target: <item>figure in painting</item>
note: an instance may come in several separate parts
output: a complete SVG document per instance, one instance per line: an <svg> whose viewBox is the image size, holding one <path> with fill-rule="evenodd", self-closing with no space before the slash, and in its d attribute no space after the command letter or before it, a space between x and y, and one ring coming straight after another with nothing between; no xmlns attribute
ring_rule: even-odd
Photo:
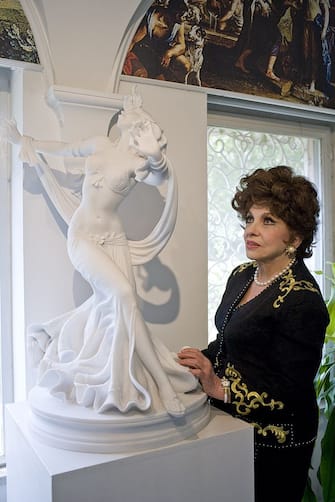
<svg viewBox="0 0 335 502"><path fill-rule="evenodd" d="M128 51L124 66L123 72L127 74L163 80L173 80L175 72L180 72L185 73L191 69L191 64L189 60L185 55L186 49L184 22L181 15L185 12L186 4L181 11L177 5L174 9L170 3L168 8L158 5L150 8L144 18L133 39Z"/></svg>
<svg viewBox="0 0 335 502"><path fill-rule="evenodd" d="M40 141L20 135L14 122L8 122L5 127L6 138L12 143L21 145L21 159L35 167L51 199L65 220L69 221L67 244L69 256L73 265L90 284L93 294L78 308L46 323L29 327L29 332L33 354L39 358L38 385L47 387L51 394L86 407L92 407L99 413L114 409L125 412L131 409L154 412L161 409L176 417L185 414L185 408L178 395L197 389L198 380L176 362L176 355L170 352L163 343L151 336L137 304L135 281L131 264L142 264L156 256L168 240L173 230L176 216L176 189L172 168L166 156L166 138L157 123L143 110L141 97L133 91L133 95L125 98L123 110L117 114L117 126L120 133L117 141L101 136L71 144L51 141ZM149 236L141 241L128 241L116 209L138 182L157 185L168 179L168 188L165 207L160 219ZM81 200L77 203L69 200L52 176L52 170L44 158L46 154L65 157L85 157Z"/></svg>
<svg viewBox="0 0 335 502"><path fill-rule="evenodd" d="M304 10L303 54L304 64L304 76L311 92L315 92L317 87L330 97L334 97L335 92L334 88L331 84L331 55L327 35L329 27L329 15L330 5L328 0L307 0Z"/></svg>
<svg viewBox="0 0 335 502"><path fill-rule="evenodd" d="M233 0L229 2L224 2L224 12L223 16L219 20L219 30L223 32L231 32L238 36L241 32L243 25L243 4L242 0Z"/></svg>
<svg viewBox="0 0 335 502"><path fill-rule="evenodd" d="M249 58L253 58L257 60L264 56L266 57L266 67L264 70L265 75L272 81L279 82L280 78L274 73L274 66L278 57L284 36L280 30L280 23L289 10L295 6L295 3L289 0L273 2L262 1L258 0L256 3L256 10L252 14L252 20L250 24L250 33L247 38L248 42L237 59L235 66L240 69L243 73L250 73L247 62Z"/></svg>

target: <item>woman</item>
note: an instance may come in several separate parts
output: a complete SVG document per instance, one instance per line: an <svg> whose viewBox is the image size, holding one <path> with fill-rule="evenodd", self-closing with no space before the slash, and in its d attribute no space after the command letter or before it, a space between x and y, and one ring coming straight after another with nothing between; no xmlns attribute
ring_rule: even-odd
<svg viewBox="0 0 335 502"><path fill-rule="evenodd" d="M203 352L193 348L182 349L179 354L180 364L190 368L190 372L199 378L203 388L215 406L253 424L255 433L255 502L300 502L303 495L318 425L318 409L314 390L313 381L320 362L325 330L329 320L328 313L317 284L302 260L311 256L319 211L317 194L312 184L303 177L294 175L289 167L279 166L267 170L259 169L243 178L231 204L243 220L246 254L251 261L237 267L230 276L215 318L219 336Z"/></svg>
<svg viewBox="0 0 335 502"><path fill-rule="evenodd" d="M127 242L117 211L118 207L138 181L156 185L168 178L173 182L173 173L165 155L166 140L160 128L143 109L140 97L135 94L125 99L123 111L118 114L117 123L121 135L115 143L108 137L97 137L71 144L36 140L21 136L14 123L7 125L7 137L12 143L21 144L21 158L35 166L52 200L69 224L67 245L70 258L74 266L90 284L93 294L87 301L74 310L44 324L31 326L29 330L34 354L39 356L39 385L47 387L51 393L84 406L92 407L100 413L115 408L125 413L132 408L154 412L166 411L173 416L184 415L185 407L177 394L190 391L198 387L197 379L179 365L174 355L158 340L152 338L138 308L132 265L147 262L165 245L173 229L176 213L173 192L168 192L166 206L161 218L149 237L141 241ZM86 157L81 199L73 215L69 215L74 200L68 201L53 179L51 170L39 153L66 156Z"/></svg>

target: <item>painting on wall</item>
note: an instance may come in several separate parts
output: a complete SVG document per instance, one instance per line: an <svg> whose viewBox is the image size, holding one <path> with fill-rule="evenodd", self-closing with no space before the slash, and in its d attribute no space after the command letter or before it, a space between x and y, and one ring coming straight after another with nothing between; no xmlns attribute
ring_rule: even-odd
<svg viewBox="0 0 335 502"><path fill-rule="evenodd" d="M335 108L335 0L156 0L147 11L138 28L129 47L121 74L212 88L321 107Z"/></svg>
<svg viewBox="0 0 335 502"><path fill-rule="evenodd" d="M19 61L39 64L39 59L33 35L28 21L20 3L18 0L0 0L0 58Z"/></svg>

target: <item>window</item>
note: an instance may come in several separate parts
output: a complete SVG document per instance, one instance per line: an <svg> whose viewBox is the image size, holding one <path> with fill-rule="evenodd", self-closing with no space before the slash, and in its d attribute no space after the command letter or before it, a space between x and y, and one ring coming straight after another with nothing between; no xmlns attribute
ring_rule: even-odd
<svg viewBox="0 0 335 502"><path fill-rule="evenodd" d="M331 170L327 160L327 151L330 151L330 134L326 128L306 128L290 126L285 124L256 121L252 122L234 117L226 118L219 116L211 116L207 142L208 172L208 324L209 342L217 337L214 322L214 316L224 290L225 284L232 269L240 263L247 260L244 250L241 227L237 215L231 206L231 200L236 187L242 175L257 168L264 168L281 164L291 166L296 173L305 175L317 186L321 203L321 214L317 244L312 257L306 263L310 270L324 269L325 256L332 256L324 243L323 234L327 224L326 217L326 208L331 199L326 187L331 185L327 180L327 172ZM321 287L323 289L322 276L316 276Z"/></svg>
<svg viewBox="0 0 335 502"><path fill-rule="evenodd" d="M12 369L11 312L11 242L10 209L11 202L10 191L10 173L9 150L4 144L0 142L0 251L0 356L0 465L4 464L4 404L13 400ZM9 116L10 100L10 71L0 67L0 121Z"/></svg>

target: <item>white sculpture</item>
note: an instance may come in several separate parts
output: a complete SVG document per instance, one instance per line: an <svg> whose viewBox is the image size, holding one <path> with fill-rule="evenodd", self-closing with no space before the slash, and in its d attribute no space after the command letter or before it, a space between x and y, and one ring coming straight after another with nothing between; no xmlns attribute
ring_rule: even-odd
<svg viewBox="0 0 335 502"><path fill-rule="evenodd" d="M86 407L91 407L100 413L115 409L124 413L132 409L153 411L164 408L171 416L182 417L186 409L177 394L190 392L198 387L198 380L176 362L176 357L157 339L152 337L143 319L137 304L132 264L140 264L150 260L165 246L173 230L176 216L176 187L172 169L165 154L166 140L160 128L142 108L141 98L133 91L133 95L125 98L123 110L118 116L117 125L121 136L113 143L109 137L97 137L71 144L49 141L40 141L20 135L14 122L7 122L5 133L9 142L21 145L21 159L36 168L41 180L56 208L69 224L67 242L69 256L74 266L91 285L93 292L92 296L76 309L46 323L29 327L29 333L33 354L39 361L38 385L48 388L51 394ZM142 241L127 241L116 209L138 181L158 186L166 178L170 179L165 208L160 220L150 235ZM63 190L58 184L42 154L86 157L81 200Z"/></svg>

